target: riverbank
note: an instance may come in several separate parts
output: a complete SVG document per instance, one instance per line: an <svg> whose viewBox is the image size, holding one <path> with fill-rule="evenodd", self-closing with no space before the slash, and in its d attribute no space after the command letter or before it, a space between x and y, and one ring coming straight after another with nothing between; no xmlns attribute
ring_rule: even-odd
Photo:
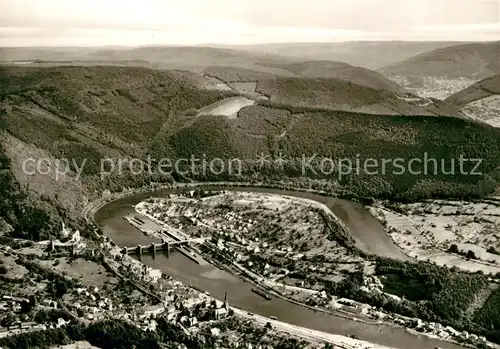
<svg viewBox="0 0 500 349"><path fill-rule="evenodd" d="M306 327L318 329L322 332L331 333L343 332L346 336L353 334L368 341L394 347L404 343L404 349L424 349L437 346L443 348L460 348L453 343L420 335L412 335L402 328L378 324L367 324L359 321L349 320L339 316L330 315L290 303L280 299L267 302L251 292L249 285L240 289L244 285L235 284L236 280L227 279L231 274L224 276L215 270L208 272L206 268L199 269L193 265L187 265L185 260L174 254L169 260L161 257L155 261L146 256L143 262L155 268L160 268L169 275L187 284L195 284L199 288L222 297L226 290L230 290L237 303L248 304L242 308L261 313L261 311L268 316L275 314L281 314L284 310L287 315L280 315L281 319ZM112 233L118 238L124 237L123 233L117 234L116 228L130 230L131 227L125 228L123 219L116 216L129 210L140 201L163 192L173 193L186 188L203 186L209 190L231 189L236 190L248 190L260 192L281 192L275 188L285 187L282 183L278 185L262 184L268 188L250 187L261 183L229 183L215 183L196 183L137 191L135 195L128 193L116 195L124 200L111 203L110 197L106 198L106 203L94 206L92 211L97 211L95 207L109 205L108 210L102 211L98 214L101 226L106 233L110 228L116 231ZM331 203L331 198L324 192L313 194L314 190L306 189L299 193L305 197L318 197L318 201ZM338 199L337 206L344 209L353 205ZM280 303L279 312L272 310L276 308ZM216 277L217 282L211 278ZM130 195L134 196L123 199ZM243 184L246 188L241 188ZM300 194L295 192L295 196Z"/></svg>
<svg viewBox="0 0 500 349"><path fill-rule="evenodd" d="M390 321L376 320L370 317L358 313L356 317L350 312L339 309L335 311L319 307L311 306L293 299L275 289L271 286L272 282L263 276L254 273L233 261L226 259L227 264L221 262L209 255L205 253L204 258L217 267L239 277L245 282L250 284L261 290L265 293L273 296L295 305L309 309L315 312L319 312L357 322L373 325L384 325L403 329L414 335L423 335L429 338L443 341L446 339L430 333L416 331L408 328L400 324L412 320L401 316L396 316ZM473 344L462 343L450 338L445 341L466 347L473 347ZM211 249L217 252L216 246L211 246ZM386 313L385 315L391 316L391 314ZM206 246L210 245L207 242Z"/></svg>
<svg viewBox="0 0 500 349"><path fill-rule="evenodd" d="M376 344L346 336L337 335L319 331L312 330L304 327L292 325L281 321L280 320L249 313L248 312L237 307L232 306L230 307L238 317L247 319L261 326L265 326L269 323L277 330L306 340L323 341L331 343L340 349L353 349L362 347L368 349L397 349L390 347ZM132 284L143 292L148 293L145 288L135 283ZM123 278L115 268L108 266L110 270L122 278ZM189 286L201 294L204 293L201 289L193 286ZM210 297L221 302L220 300L211 295Z"/></svg>

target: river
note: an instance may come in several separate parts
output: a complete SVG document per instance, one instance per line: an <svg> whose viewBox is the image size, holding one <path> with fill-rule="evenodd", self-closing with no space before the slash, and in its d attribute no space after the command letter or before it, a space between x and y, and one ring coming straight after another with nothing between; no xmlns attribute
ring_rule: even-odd
<svg viewBox="0 0 500 349"><path fill-rule="evenodd" d="M143 255L142 262L165 273L180 281L197 287L208 292L216 298L223 299L226 291L228 295L228 300L231 305L265 316L275 316L280 320L295 325L339 335L354 335L365 341L402 349L426 349L438 347L449 349L463 348L458 345L420 335L414 335L401 328L387 325L369 324L317 311L297 305L275 297L269 302L251 291L252 285L229 273L211 265L203 266L196 264L180 253L173 251L168 259L165 254L157 254L155 259L150 255ZM386 253L397 258L406 258L392 242L378 221L374 219L364 207L354 202L303 192L298 192L264 188L215 187L211 189L262 192L301 197L318 201L327 205L344 223L350 230L358 246L368 252ZM126 215L134 212L133 205L152 196L161 196L177 191L174 189L133 195L110 203L98 210L93 218L107 236L120 246L133 246L139 244L148 244L156 240L145 235L122 218Z"/></svg>

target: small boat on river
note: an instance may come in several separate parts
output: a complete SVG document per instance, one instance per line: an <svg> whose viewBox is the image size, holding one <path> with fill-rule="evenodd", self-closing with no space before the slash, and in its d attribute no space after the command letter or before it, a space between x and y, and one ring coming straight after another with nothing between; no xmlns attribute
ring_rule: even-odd
<svg viewBox="0 0 500 349"><path fill-rule="evenodd" d="M255 293L267 300L271 300L271 297L266 293L256 288L252 288L251 290Z"/></svg>

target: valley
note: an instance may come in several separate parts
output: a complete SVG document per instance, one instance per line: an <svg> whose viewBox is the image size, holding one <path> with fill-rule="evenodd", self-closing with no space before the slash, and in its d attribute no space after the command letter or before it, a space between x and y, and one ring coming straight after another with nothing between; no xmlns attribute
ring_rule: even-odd
<svg viewBox="0 0 500 349"><path fill-rule="evenodd" d="M498 42L476 43L357 43L319 44L309 44L226 47L183 46L118 48L4 48L0 76L0 199L1 278L0 345L5 348L58 347L180 348L231 347L238 343L287 348L459 348L464 347L495 348L499 346L500 205L500 142L497 61Z"/></svg>
<svg viewBox="0 0 500 349"><path fill-rule="evenodd" d="M242 227L247 224L238 219L239 214L231 210L227 211L233 219L227 221L224 216L215 214L214 210L224 209L221 203L231 203L235 198L234 204L241 208L251 204L252 210L247 212L253 214L258 212L259 206L252 204L252 200L256 200L266 207L271 204L278 209L279 221L286 226L287 218L281 215L282 209L293 215L289 205L317 205L311 198L321 200L322 197L314 194L254 187L250 188L215 186L205 188L201 182L200 190L195 186L190 190L179 188L173 191L180 194L169 194L173 190L154 193L154 199L149 199L136 206L136 210L157 217L173 228L191 233L195 236L215 237L214 244L220 247L221 253L227 256L249 270L249 274L257 273L258 283L262 277L267 287L282 292L280 283L298 286L296 290L311 287L309 279L301 279L299 270L294 268L283 274L284 269L291 267L277 267L277 263L281 264L280 259L294 261L296 267L305 268L312 278L316 275L330 275L334 272L316 270L318 255L312 251L305 251L305 257L293 258L297 251L293 246L287 247L287 243L279 243L280 248L274 252L272 240L259 235L262 239L251 239ZM334 333L345 326L347 334L353 333L358 337L393 347L405 343L404 347L426 348L434 343L432 339L419 338L417 342L403 340L405 333L382 324L386 321L392 322L391 317L382 315L385 321L380 323L379 313L364 313L360 310L371 308L342 306L344 300L335 297L339 302L337 307L330 308L322 301L326 309L337 314L335 318L335 329L328 326L329 321L324 321L328 314L309 312L305 309L296 308L293 304L277 305L284 304L273 295L271 303L256 295L251 296L250 285L245 286L234 277L218 269L197 266L188 262L182 255L172 253L168 258L163 255L150 256L142 255L142 261L155 268L159 268L169 275L207 291L212 295L222 297L226 291L231 304L268 316L277 315L278 319L284 319L298 325ZM115 209L110 209L111 216L106 210L96 212L96 218L103 226L105 231L114 240L119 242L130 238L115 232L118 225L123 226L121 216L135 209L128 204L137 200L130 198L116 201L116 207L123 207L119 214L115 216ZM339 281L352 268L357 269L362 260L354 256L349 257L348 251L338 246L335 253L323 259L323 265L339 269ZM395 342L389 342L378 335L380 328L383 333L390 330ZM360 229L357 234L373 241L373 236ZM253 231L259 231L257 224L267 224L267 220L255 220ZM358 321L350 325L343 317L356 317ZM223 226L219 223L213 222L207 217L213 217L229 225ZM293 292L292 299L297 298L304 302L299 292ZM308 292L310 299L320 300L315 295L316 291ZM348 216L341 221L347 223L358 218ZM210 216L205 216L203 206L209 206ZM437 345L446 348L455 346L443 342ZM347 209L354 203L344 202L341 206ZM285 238L289 235L285 230L277 233ZM373 317L379 320L364 322L365 316L367 320ZM281 197L277 194L295 195ZM374 270L368 264L366 270ZM314 244L318 239L309 239ZM359 330L355 329L354 324L358 324ZM382 240L389 238L383 235ZM270 264L266 268L265 261ZM326 245L318 244L320 248ZM302 281L302 286L296 283Z"/></svg>

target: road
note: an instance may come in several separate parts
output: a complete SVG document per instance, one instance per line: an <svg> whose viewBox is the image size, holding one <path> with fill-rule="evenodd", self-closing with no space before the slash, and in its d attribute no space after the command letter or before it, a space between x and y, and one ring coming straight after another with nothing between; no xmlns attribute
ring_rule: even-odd
<svg viewBox="0 0 500 349"><path fill-rule="evenodd" d="M347 337L313 330L297 326L255 314L250 314L246 311L232 307L235 313L241 317L246 318L254 322L264 326L269 322L274 329L311 341L318 341L331 343L343 349L390 349L396 349L383 346Z"/></svg>

